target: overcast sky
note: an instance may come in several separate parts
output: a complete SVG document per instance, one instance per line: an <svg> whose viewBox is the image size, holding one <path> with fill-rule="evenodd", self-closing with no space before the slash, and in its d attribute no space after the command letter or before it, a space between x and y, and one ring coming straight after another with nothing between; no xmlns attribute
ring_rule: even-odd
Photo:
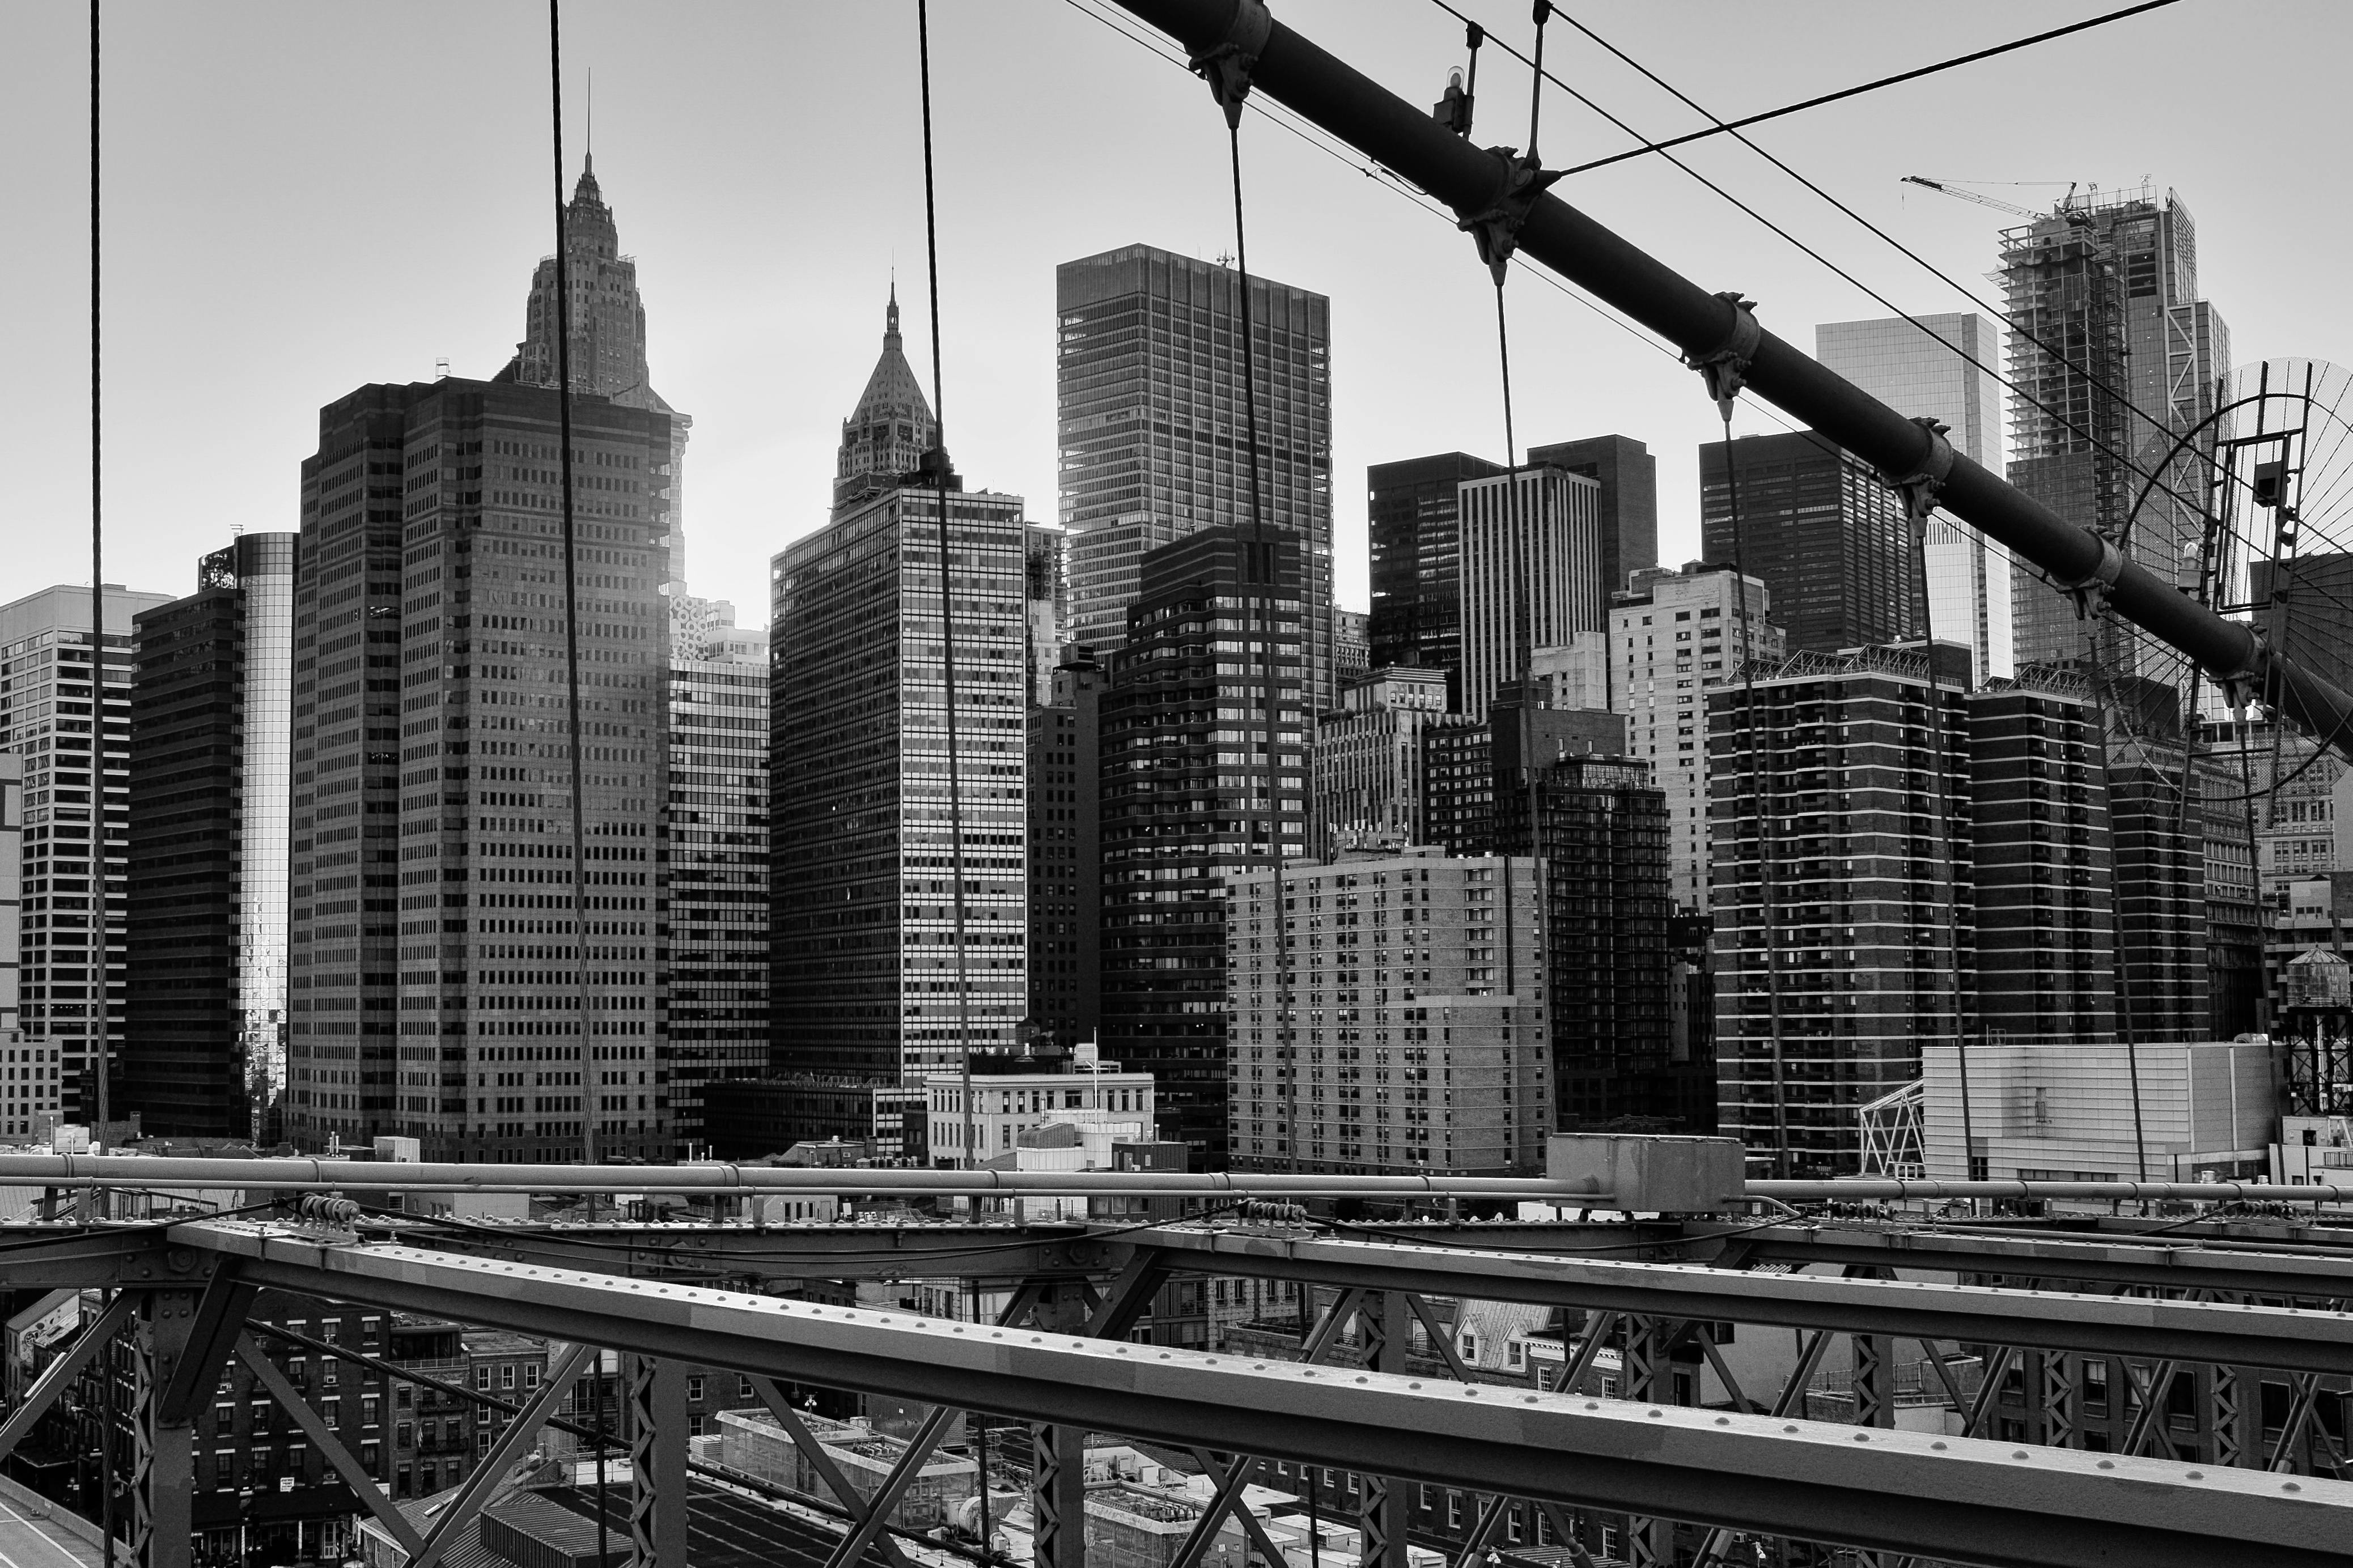
<svg viewBox="0 0 2353 1568"><path fill-rule="evenodd" d="M495 374L514 350L533 261L552 248L545 7L501 0L393 5L109 0L106 8L106 577L144 589L189 592L196 556L244 530L298 527L298 462L315 447L317 407L365 383ZM566 154L575 174L594 66L596 172L640 270L655 386L695 420L685 487L690 585L763 623L766 557L822 520L839 426L873 362L894 259L913 358L929 379L913 3L567 3ZM1980 293L2004 215L1897 184L1906 173L1966 182L2028 205L2049 203L2069 180L2178 188L2197 219L2202 290L2229 322L2238 361L2294 354L2353 363L2342 284L2353 239L2341 102L2353 5L2193 0L2094 32L1760 128L1769 148ZM1056 262L1139 240L1212 258L1232 243L1222 122L1202 85L1062 0L938 0L933 10L949 445L968 483L1025 495L1033 518L1054 516L1053 271ZM1365 604L1364 473L1366 464L1455 447L1503 455L1491 295L1469 240L1391 190L1255 115L1244 126L1251 261L1260 272L1331 296L1341 601ZM0 600L89 573L86 14L58 0L0 0L0 295L7 493L0 501ZM2109 4L1587 2L1570 10L1719 115L1746 113L2110 9ZM1695 447L1715 427L1697 379L1645 340L1564 292L1521 276L1510 295L1522 444L1616 431L1647 441L1661 458L1662 555L1676 562L1696 548ZM1810 347L1813 322L1889 313L1664 162L1651 157L1566 182L1557 192L1710 289L1742 289L1770 329ZM1427 0L1274 0L1276 15L1416 102L1434 101L1462 51L1461 27ZM1912 311L1968 308L1967 300L1746 152L1722 140L1694 151L1696 165ZM1556 22L1547 64L1651 138L1694 129L1699 119ZM1555 167L1630 145L1624 135L1556 93L1547 97L1542 152ZM1482 63L1480 141L1525 139L1527 75L1492 47ZM1524 47L1531 29L1524 0L1472 0L1462 6Z"/></svg>

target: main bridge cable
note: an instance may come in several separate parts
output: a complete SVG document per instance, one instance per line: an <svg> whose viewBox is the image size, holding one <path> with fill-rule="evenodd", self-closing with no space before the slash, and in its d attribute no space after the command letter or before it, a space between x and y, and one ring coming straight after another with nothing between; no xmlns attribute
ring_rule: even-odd
<svg viewBox="0 0 2353 1568"><path fill-rule="evenodd" d="M1855 275L1673 154L1663 151L1658 154L1774 235L1971 365L2011 390L2021 400L2060 421L2064 426L2140 478L2161 483L2127 453L2116 450L2095 434L2077 425L2066 411L2043 402L1999 368L1981 361L1938 333ZM2071 368L2080 371L2138 417L2160 431L2168 428L2134 405L2127 395L2100 382L2067 359L2063 350L2011 321L2004 311L1986 301L1745 137L1732 134L1904 254ZM1648 139L1624 121L1556 75L1546 73L1546 79L1626 134L1648 144ZM1570 16L1570 24L1704 115L1708 112ZM2202 505L2167 485L2164 491L2179 504L2202 510ZM1446 0L1430 0L1435 6L1458 19L1468 19ZM1525 63L1535 63L1506 45L1499 45Z"/></svg>
<svg viewBox="0 0 2353 1568"><path fill-rule="evenodd" d="M1599 47L1704 117L1884 243L2049 354L2157 431L2169 435L2171 427L2140 407L2126 392L2106 383L2089 369L2068 359L2063 348L2037 334L1774 154L1766 150L1586 25L1564 13L1567 22ZM2085 438L2154 486L2163 483L2126 452L2118 452L2072 421L2064 412L2041 401L2013 379L1970 355L1849 273L1700 175L1687 164L1669 159L1777 234L1973 366L1991 375L2041 412L2059 417L2072 433ZM2164 484L2165 492L2180 505L2203 512L2202 503ZM1615 116L1585 100L1629 135L1640 135ZM2228 470L2223 479L2252 489L2251 481ZM2194 455L2210 469L2217 466L2210 454ZM1442 9L1453 11L1445 0L1432 0ZM2142 5L2134 11L2155 9L2155 5ZM1634 156L1651 149L1638 149Z"/></svg>
<svg viewBox="0 0 2353 1568"><path fill-rule="evenodd" d="M570 801L573 964L578 1020L582 1163L598 1163L596 1122L589 1109L593 1051L590 1042L591 983L586 947L585 837L573 431L569 346L571 325L561 89L560 0L549 0L549 26L553 161L555 217L556 325L568 736ZM592 1189L588 1196L590 1218L594 1219L596 1198Z"/></svg>
<svg viewBox="0 0 2353 1568"><path fill-rule="evenodd" d="M965 868L954 616L950 511L951 465L944 440L944 408L927 0L917 0L918 44L923 165L925 232L933 384L934 441L923 456L920 474L932 479L936 499L939 605L943 648L943 694L953 907L954 964L962 1114L961 1169L976 1167Z"/></svg>

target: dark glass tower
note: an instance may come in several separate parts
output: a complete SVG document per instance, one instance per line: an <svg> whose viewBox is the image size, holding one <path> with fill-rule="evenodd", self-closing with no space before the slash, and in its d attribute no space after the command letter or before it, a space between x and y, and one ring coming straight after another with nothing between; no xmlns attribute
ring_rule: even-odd
<svg viewBox="0 0 2353 1568"><path fill-rule="evenodd" d="M1102 1054L1155 1076L1163 1136L1189 1144L1196 1169L1224 1169L1228 1147L1225 881L1230 872L1306 852L1306 756L1299 542L1274 531L1258 543L1248 528L1218 524L1156 551L1144 560L1122 649L1113 657L1101 710L1103 902ZM1274 793L1269 796L1268 672L1274 689ZM1271 606L1271 661L1261 643Z"/></svg>
<svg viewBox="0 0 2353 1568"><path fill-rule="evenodd" d="M1603 599L1628 590L1632 574L1657 566L1657 463L1643 442L1618 435L1607 435L1531 447L1526 457L1529 466L1556 468L1597 481Z"/></svg>
<svg viewBox="0 0 2353 1568"><path fill-rule="evenodd" d="M664 796L670 431L667 416L576 393L572 412L581 733L569 732L559 398L552 388L448 379L431 384L365 386L322 410L320 450L303 464L301 561L295 606L289 1135L306 1147L392 1134L418 1138L427 1159L526 1163L578 1159L591 1132L600 1154L659 1158L670 1152L661 811ZM570 826L572 748L580 748L586 859L575 863Z"/></svg>
<svg viewBox="0 0 2353 1568"><path fill-rule="evenodd" d="M1367 626L1369 668L1405 667L1446 670L1450 679L1450 711L1463 711L1461 611L1461 486L1464 481L1501 475L1504 466L1464 453L1455 452L1370 466L1367 471L1371 608Z"/></svg>
<svg viewBox="0 0 2353 1568"><path fill-rule="evenodd" d="M1230 268L1139 244L1062 265L1057 269L1060 520L1069 533L1070 637L1107 657L1127 636L1126 611L1140 595L1145 556L1203 526L1254 522L1246 451L1250 408L1243 395L1240 276ZM1329 300L1322 295L1255 276L1250 284L1263 522L1295 535L1302 556L1303 626L1314 711L1331 707L1334 642Z"/></svg>
<svg viewBox="0 0 2353 1568"><path fill-rule="evenodd" d="M1794 433L1704 444L1699 450L1703 544L1708 562L1729 565L1738 557L1746 574L1763 581L1789 650L1830 653L1916 637L1916 577L1903 505L1870 468L1809 433ZM1740 549L1736 551L1731 479L1736 478Z"/></svg>
<svg viewBox="0 0 2353 1568"><path fill-rule="evenodd" d="M289 893L293 607L299 535L248 534L201 561L196 594L137 616L132 701L124 1101L150 1133L180 1138L280 1140L287 1079Z"/></svg>

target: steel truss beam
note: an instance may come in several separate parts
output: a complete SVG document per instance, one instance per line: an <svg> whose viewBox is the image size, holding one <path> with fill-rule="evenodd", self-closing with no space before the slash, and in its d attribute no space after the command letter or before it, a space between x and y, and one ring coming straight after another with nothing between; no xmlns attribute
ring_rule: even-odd
<svg viewBox="0 0 2353 1568"><path fill-rule="evenodd" d="M174 1245L238 1258L247 1278L262 1286L424 1312L749 1373L996 1411L1030 1421L1209 1448L1248 1429L1255 1447L1311 1462L1576 1506L1986 1563L2200 1565L2221 1560L2315 1565L2337 1561L2353 1525L2353 1485L2067 1452L1680 1408L1443 1384L973 1325L375 1247L330 1246L232 1221L174 1226Z"/></svg>
<svg viewBox="0 0 2353 1568"><path fill-rule="evenodd" d="M324 1455L356 1499L384 1526L414 1563L425 1555L426 1541L377 1485L376 1479L358 1460L294 1385L247 1333L239 1333L235 1340L236 1354L253 1373L277 1404L292 1417L308 1440Z"/></svg>
<svg viewBox="0 0 2353 1568"><path fill-rule="evenodd" d="M1293 1279L1353 1289L1378 1289L1650 1315L1992 1343L2343 1374L2353 1373L2353 1316L2276 1308L1799 1274L1763 1274L1689 1265L1655 1264L1191 1229L1157 1229L1134 1234L1134 1244L1165 1248L1190 1269L1207 1273Z"/></svg>

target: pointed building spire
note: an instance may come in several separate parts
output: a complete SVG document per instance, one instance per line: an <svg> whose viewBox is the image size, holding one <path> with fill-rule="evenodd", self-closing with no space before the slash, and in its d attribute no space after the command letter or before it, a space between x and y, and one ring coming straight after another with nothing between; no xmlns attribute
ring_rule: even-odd
<svg viewBox="0 0 2353 1568"><path fill-rule="evenodd" d="M886 313L886 330L881 352L853 412L843 423L835 488L837 509L877 489L889 489L915 468L936 435L932 409L904 353L893 274Z"/></svg>
<svg viewBox="0 0 2353 1568"><path fill-rule="evenodd" d="M886 317L886 331L884 337L885 352L902 350L899 309L895 295L895 268L892 277Z"/></svg>

